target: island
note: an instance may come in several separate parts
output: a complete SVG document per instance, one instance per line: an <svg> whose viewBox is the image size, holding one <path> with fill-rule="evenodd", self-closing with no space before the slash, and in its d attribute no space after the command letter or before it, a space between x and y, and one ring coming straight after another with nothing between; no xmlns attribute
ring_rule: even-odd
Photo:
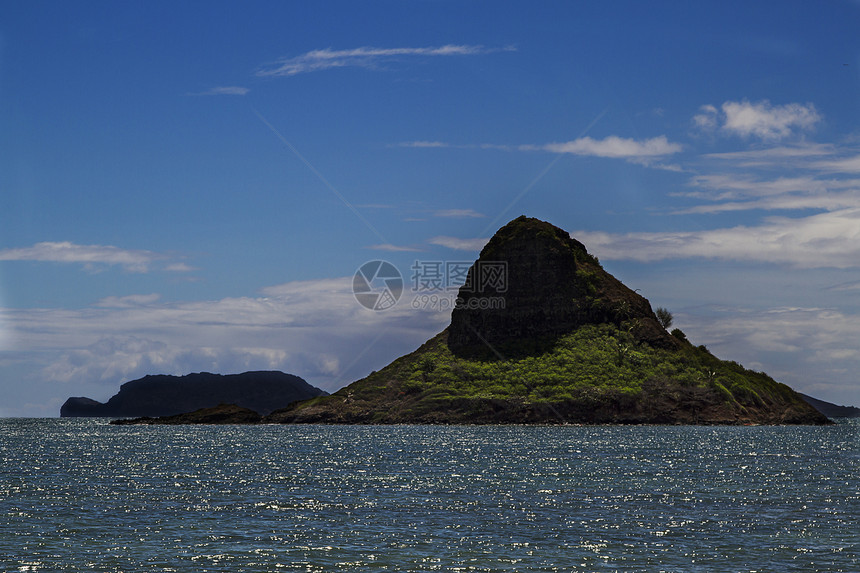
<svg viewBox="0 0 860 573"><path fill-rule="evenodd" d="M264 415L298 401L328 394L324 391L313 386L298 376L277 371L253 371L237 374L222 375L205 372L189 374L184 376L160 375L151 375L122 384L118 393L103 403L84 397L71 397L63 404L60 411L61 417L152 417L171 416L225 404L233 404Z"/></svg>
<svg viewBox="0 0 860 573"><path fill-rule="evenodd" d="M831 421L788 386L734 362L719 359L703 346L695 346L680 329L669 330L666 310L658 318L648 300L608 273L586 247L562 229L541 220L521 216L501 228L488 242L471 268L459 293L449 326L415 351L328 396L296 402L263 418L271 423L384 424L414 423L479 424L826 424Z"/></svg>

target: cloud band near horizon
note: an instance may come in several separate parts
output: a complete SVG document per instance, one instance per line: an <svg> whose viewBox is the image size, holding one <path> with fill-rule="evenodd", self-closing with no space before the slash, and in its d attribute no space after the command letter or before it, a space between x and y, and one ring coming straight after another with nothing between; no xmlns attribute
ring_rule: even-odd
<svg viewBox="0 0 860 573"><path fill-rule="evenodd" d="M802 218L774 217L766 218L759 226L740 226L697 231L618 233L576 231L570 235L584 243L593 254L608 260L629 260L641 262L652 262L662 260L700 258L744 262L759 262L784 265L796 268L830 268L847 269L860 267L860 207L822 213Z"/></svg>

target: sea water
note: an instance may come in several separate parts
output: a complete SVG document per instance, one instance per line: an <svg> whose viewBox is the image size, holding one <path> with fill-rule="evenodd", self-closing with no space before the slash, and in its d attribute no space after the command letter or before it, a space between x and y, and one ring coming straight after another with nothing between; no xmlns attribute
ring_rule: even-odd
<svg viewBox="0 0 860 573"><path fill-rule="evenodd" d="M0 419L0 571L303 571L643 571L860 571L860 424L855 420L828 427L350 426L110 426L105 419Z"/></svg>

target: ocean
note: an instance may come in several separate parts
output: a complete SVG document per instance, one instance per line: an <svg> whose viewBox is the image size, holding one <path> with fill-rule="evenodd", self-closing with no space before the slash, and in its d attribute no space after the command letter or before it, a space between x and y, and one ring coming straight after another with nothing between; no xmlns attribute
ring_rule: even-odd
<svg viewBox="0 0 860 573"><path fill-rule="evenodd" d="M111 426L106 419L0 419L0 571L211 571L216 572L447 571L717 572L860 571L860 421L842 421L831 427L555 426Z"/></svg>

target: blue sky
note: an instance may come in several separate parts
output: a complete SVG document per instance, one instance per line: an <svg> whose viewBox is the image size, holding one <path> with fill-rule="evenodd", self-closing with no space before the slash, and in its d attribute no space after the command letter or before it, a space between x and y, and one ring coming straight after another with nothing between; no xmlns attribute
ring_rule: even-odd
<svg viewBox="0 0 860 573"><path fill-rule="evenodd" d="M547 220L573 233L617 277L672 313L692 341L822 399L860 406L860 104L860 2L782 2L569 2L547 3L471 2L174 3L160 2L4 2L0 10L0 408L3 416L55 416L67 396L111 397L121 382L147 374L280 369L334 391L414 348L447 325L449 313L436 307L415 308L409 270L415 261L471 261L496 229L521 213ZM356 268L375 258L390 261L403 273L407 288L396 307L377 313L358 305L350 289Z"/></svg>

